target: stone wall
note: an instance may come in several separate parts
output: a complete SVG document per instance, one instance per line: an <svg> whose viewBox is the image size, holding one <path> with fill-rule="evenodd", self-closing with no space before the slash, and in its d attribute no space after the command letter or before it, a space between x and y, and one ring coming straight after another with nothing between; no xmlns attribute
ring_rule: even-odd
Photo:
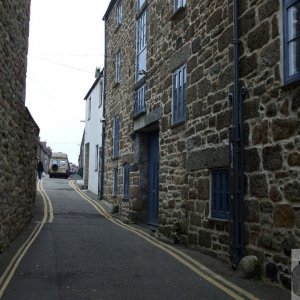
<svg viewBox="0 0 300 300"><path fill-rule="evenodd" d="M159 231L169 237L226 261L230 261L229 245L231 240L228 222L210 218L211 168L229 168L229 131L232 121L232 108L228 97L233 85L232 1L211 0L207 1L189 0L185 9L173 15L172 1L153 0L147 2L148 24L147 104L147 117L159 108L160 152L159 224ZM300 164L299 109L300 87L298 82L292 86L283 86L282 65L281 9L279 0L239 0L240 40L240 75L247 92L244 102L245 169L245 238L246 254L255 254L259 259L262 275L288 287L290 283L290 249L300 247L300 199L299 168ZM131 184L132 195L128 203L121 201L121 197L112 200L129 210L145 206L145 202L141 201L143 176L140 147L129 138L130 130L138 128L136 135L140 136L138 123L142 123L148 118L141 116L142 122L133 118L135 50L135 8L132 1L124 1L124 22L117 31L114 25L114 10L106 23L107 51L106 69L107 73L107 90L106 94L108 137L106 152L106 197L111 200L112 164L119 164L118 160L111 160L111 149L112 117L116 114L121 114L120 158L131 157L134 168ZM182 64L187 64L187 121L177 126L172 126L172 72ZM121 84L114 86L114 52L119 46L124 53L122 62L123 70ZM121 190L123 181L119 180Z"/></svg>
<svg viewBox="0 0 300 300"><path fill-rule="evenodd" d="M135 46L135 18L135 1L122 1L123 9L123 17L122 24L117 27L115 21L115 8L114 6L106 22L105 28L106 42L106 52L105 71L106 75L105 116L106 122L105 127L106 137L104 153L105 158L104 171L104 198L115 204L119 204L124 217L131 208L131 203L137 199L139 176L138 170L134 162L133 153L133 141L131 137L133 130L132 120L134 107L134 98L132 90L132 86L135 80L135 52L133 51ZM131 164L130 183L130 202L122 201L123 165L126 161ZM113 159L113 118L119 115L120 125L120 131L119 158ZM118 50L121 50L121 78L119 83L116 82L115 71L115 56ZM113 189L113 174L115 168L118 168L118 194L112 197Z"/></svg>
<svg viewBox="0 0 300 300"><path fill-rule="evenodd" d="M7 0L0 3L0 30L1 34L0 43L0 118L1 122L0 131L0 253L4 251L31 219L35 199L36 187L36 166L37 162L36 158L39 129L24 104L25 98L25 86L28 42L29 24L30 1L26 0L22 1L9 1Z"/></svg>

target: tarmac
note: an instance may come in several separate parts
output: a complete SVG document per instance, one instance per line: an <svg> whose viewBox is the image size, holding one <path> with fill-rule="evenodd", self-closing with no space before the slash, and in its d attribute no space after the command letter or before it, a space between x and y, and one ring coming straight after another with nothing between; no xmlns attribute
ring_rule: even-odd
<svg viewBox="0 0 300 300"><path fill-rule="evenodd" d="M289 291L285 290L279 286L257 279L244 279L239 277L238 273L233 270L230 265L212 257L204 254L197 250L191 249L180 245L174 244L174 242L160 235L152 226L148 226L145 224L131 224L131 226L140 229L152 236L154 236L161 241L174 247L178 250L188 255L205 267L211 270L211 271L254 295L259 299L269 300L267 299L278 300L292 299ZM40 194L37 193L35 212L31 221L23 231L4 253L0 254L0 279L12 259L18 251L21 246L28 237L37 223L43 218L43 202ZM83 188L83 182L75 176L71 179L76 180L77 186L82 189L80 190L94 200L98 201L101 206L107 211L111 213L114 209L109 203L103 200L98 200L98 196Z"/></svg>

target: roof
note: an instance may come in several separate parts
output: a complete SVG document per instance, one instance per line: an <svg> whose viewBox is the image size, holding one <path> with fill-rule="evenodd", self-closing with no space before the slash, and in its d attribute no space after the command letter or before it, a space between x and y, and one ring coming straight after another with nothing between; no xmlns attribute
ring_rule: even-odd
<svg viewBox="0 0 300 300"><path fill-rule="evenodd" d="M90 95L93 90L101 78L102 76L103 78L103 68L101 72L100 71L100 76L96 78L93 84L84 98L84 100L88 100L87 99Z"/></svg>
<svg viewBox="0 0 300 300"><path fill-rule="evenodd" d="M107 20L110 13L114 5L117 1L118 0L111 0L106 11L105 15L104 15L102 20L105 21Z"/></svg>

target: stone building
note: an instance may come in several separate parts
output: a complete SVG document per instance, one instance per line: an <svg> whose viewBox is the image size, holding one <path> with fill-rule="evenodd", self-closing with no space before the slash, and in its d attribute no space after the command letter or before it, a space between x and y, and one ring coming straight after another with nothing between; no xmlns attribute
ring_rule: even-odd
<svg viewBox="0 0 300 300"><path fill-rule="evenodd" d="M34 206L36 189L36 161L39 129L25 106L25 85L27 61L30 5L30 0L6 0L0 2L0 106L0 118L1 122L0 131L0 253L4 251L30 220Z"/></svg>
<svg viewBox="0 0 300 300"><path fill-rule="evenodd" d="M104 17L106 42L105 65L106 71L105 110L106 128L104 193L106 200L119 206L120 214L136 221L156 225L161 233L177 242L187 244L213 256L231 263L235 267L244 255L257 255L263 276L273 282L290 287L290 262L291 248L300 248L300 138L299 134L300 90L299 39L300 1L262 0L225 1L215 0L204 1L192 0L137 0L112 0Z"/></svg>

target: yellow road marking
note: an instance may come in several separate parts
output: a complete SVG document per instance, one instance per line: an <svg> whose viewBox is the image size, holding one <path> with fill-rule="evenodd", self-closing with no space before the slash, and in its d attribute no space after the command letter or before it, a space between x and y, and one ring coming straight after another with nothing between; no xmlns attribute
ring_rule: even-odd
<svg viewBox="0 0 300 300"><path fill-rule="evenodd" d="M44 222L47 222L52 223L54 218L53 209L52 203L48 195L45 191L42 184L42 181L39 181L37 185L37 188L43 199L44 205L46 208L44 211Z"/></svg>
<svg viewBox="0 0 300 300"><path fill-rule="evenodd" d="M111 215L97 202L84 193L75 185L74 181L70 181L69 184L80 196L88 202L102 215L117 225L136 234L153 245L168 253L191 270L207 281L220 289L229 295L233 298L238 300L243 299L258 300L258 298L238 286L227 280L201 264L193 258L171 246L161 242L156 239L148 234L141 230L137 229L125 224L119 220L113 219ZM235 294L238 293L239 295Z"/></svg>
<svg viewBox="0 0 300 300"><path fill-rule="evenodd" d="M35 226L33 230L29 236L16 253L9 264L0 278L0 299L3 294L14 274L21 261L36 238L40 232L46 222L53 223L53 207L50 199L43 188L41 180L37 184L37 191L41 194L43 201L44 209L43 218L41 222Z"/></svg>

